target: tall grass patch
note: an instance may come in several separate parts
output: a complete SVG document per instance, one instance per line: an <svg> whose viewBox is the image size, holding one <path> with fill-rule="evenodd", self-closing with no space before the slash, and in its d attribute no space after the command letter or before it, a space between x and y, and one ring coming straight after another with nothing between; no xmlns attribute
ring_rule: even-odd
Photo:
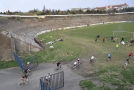
<svg viewBox="0 0 134 90"><path fill-rule="evenodd" d="M17 66L17 64L14 60L12 61L0 61L0 69L9 68L9 67L13 67Z"/></svg>
<svg viewBox="0 0 134 90"><path fill-rule="evenodd" d="M80 85L82 89L83 90L111 90L107 87L103 86L96 86L92 81L88 80L82 80L81 82L80 80Z"/></svg>

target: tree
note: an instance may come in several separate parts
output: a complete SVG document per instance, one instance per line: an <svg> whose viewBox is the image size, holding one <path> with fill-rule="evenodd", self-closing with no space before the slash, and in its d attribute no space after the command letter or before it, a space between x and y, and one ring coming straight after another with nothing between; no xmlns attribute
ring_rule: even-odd
<svg viewBox="0 0 134 90"><path fill-rule="evenodd" d="M99 14L102 14L103 13L101 9L99 12ZM104 10L103 9L103 11L104 11Z"/></svg>
<svg viewBox="0 0 134 90"><path fill-rule="evenodd" d="M55 14L55 10L54 9L51 11L54 16Z"/></svg>
<svg viewBox="0 0 134 90"><path fill-rule="evenodd" d="M114 7L113 12L113 13L117 13L117 11Z"/></svg>
<svg viewBox="0 0 134 90"><path fill-rule="evenodd" d="M68 14L70 14L70 10L68 8L67 13Z"/></svg>
<svg viewBox="0 0 134 90"><path fill-rule="evenodd" d="M47 13L47 15L51 12L47 9L45 12L46 15Z"/></svg>
<svg viewBox="0 0 134 90"><path fill-rule="evenodd" d="M83 12L80 8L78 11L78 14L82 14Z"/></svg>
<svg viewBox="0 0 134 90"><path fill-rule="evenodd" d="M45 12L46 12L46 11L45 4L42 11Z"/></svg>
<svg viewBox="0 0 134 90"><path fill-rule="evenodd" d="M12 14L11 13L9 10L5 13L8 15Z"/></svg>
<svg viewBox="0 0 134 90"><path fill-rule="evenodd" d="M96 12L98 15L99 11L99 10L97 10Z"/></svg>
<svg viewBox="0 0 134 90"><path fill-rule="evenodd" d="M70 13L72 14L76 14L77 13L73 10L72 9Z"/></svg>
<svg viewBox="0 0 134 90"><path fill-rule="evenodd" d="M89 14L92 12L89 10L87 10L86 13Z"/></svg>

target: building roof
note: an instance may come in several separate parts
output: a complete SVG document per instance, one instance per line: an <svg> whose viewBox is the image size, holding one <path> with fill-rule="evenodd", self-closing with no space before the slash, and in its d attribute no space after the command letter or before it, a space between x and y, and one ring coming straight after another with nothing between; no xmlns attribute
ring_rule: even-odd
<svg viewBox="0 0 134 90"><path fill-rule="evenodd" d="M105 10L107 8L105 7L97 7L93 9L100 10Z"/></svg>
<svg viewBox="0 0 134 90"><path fill-rule="evenodd" d="M97 7L93 9L97 10L103 10L115 8L119 8L124 6L128 6L125 2L124 4L114 5L110 5L102 7Z"/></svg>
<svg viewBox="0 0 134 90"><path fill-rule="evenodd" d="M117 7L128 6L125 2L124 4L114 5L111 6L113 7Z"/></svg>

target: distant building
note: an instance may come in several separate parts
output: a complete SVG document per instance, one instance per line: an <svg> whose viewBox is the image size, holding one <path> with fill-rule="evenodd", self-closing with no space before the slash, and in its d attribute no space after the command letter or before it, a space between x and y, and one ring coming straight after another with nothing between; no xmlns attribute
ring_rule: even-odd
<svg viewBox="0 0 134 90"><path fill-rule="evenodd" d="M91 8L72 8L71 11L75 11L82 10L84 12L88 11L86 10L91 10Z"/></svg>
<svg viewBox="0 0 134 90"><path fill-rule="evenodd" d="M116 5L112 5L110 8L112 9L121 10L125 8L128 8L128 6L125 2L124 4Z"/></svg>
<svg viewBox="0 0 134 90"><path fill-rule="evenodd" d="M127 8L134 8L134 6L130 7Z"/></svg>
<svg viewBox="0 0 134 90"><path fill-rule="evenodd" d="M82 8L72 8L71 11L77 11L81 9Z"/></svg>
<svg viewBox="0 0 134 90"><path fill-rule="evenodd" d="M81 9L84 13L85 12L88 10L93 10L90 8L83 8Z"/></svg>
<svg viewBox="0 0 134 90"><path fill-rule="evenodd" d="M124 4L114 5L110 5L102 7L97 7L93 9L95 10L99 10L104 11L105 10L106 11L116 9L117 10L121 10L125 8L128 8L128 6L125 2Z"/></svg>
<svg viewBox="0 0 134 90"><path fill-rule="evenodd" d="M105 11L117 9L115 10L121 10L125 8L128 8L128 6L125 2L124 4L114 5L110 5L102 7L97 7L93 9L93 10L98 11L97 10ZM71 11L75 11L82 10L84 12L86 12L88 10L92 10L91 8L72 8Z"/></svg>
<svg viewBox="0 0 134 90"><path fill-rule="evenodd" d="M98 7L94 8L95 11L99 10L103 11L107 10L107 7Z"/></svg>

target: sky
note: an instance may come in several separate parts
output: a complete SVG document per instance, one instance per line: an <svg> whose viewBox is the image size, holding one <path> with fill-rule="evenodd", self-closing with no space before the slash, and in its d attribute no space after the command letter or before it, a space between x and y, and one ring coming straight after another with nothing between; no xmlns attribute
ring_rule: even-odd
<svg viewBox="0 0 134 90"><path fill-rule="evenodd" d="M86 8L91 7L89 8L101 7L109 5L115 5L127 3L130 7L134 7L134 0L0 0L0 12L6 12L8 10L12 12L16 11L27 12L30 10L38 9L39 10L43 10L44 5L46 9L63 10L68 10L68 9L70 10L72 8Z"/></svg>

